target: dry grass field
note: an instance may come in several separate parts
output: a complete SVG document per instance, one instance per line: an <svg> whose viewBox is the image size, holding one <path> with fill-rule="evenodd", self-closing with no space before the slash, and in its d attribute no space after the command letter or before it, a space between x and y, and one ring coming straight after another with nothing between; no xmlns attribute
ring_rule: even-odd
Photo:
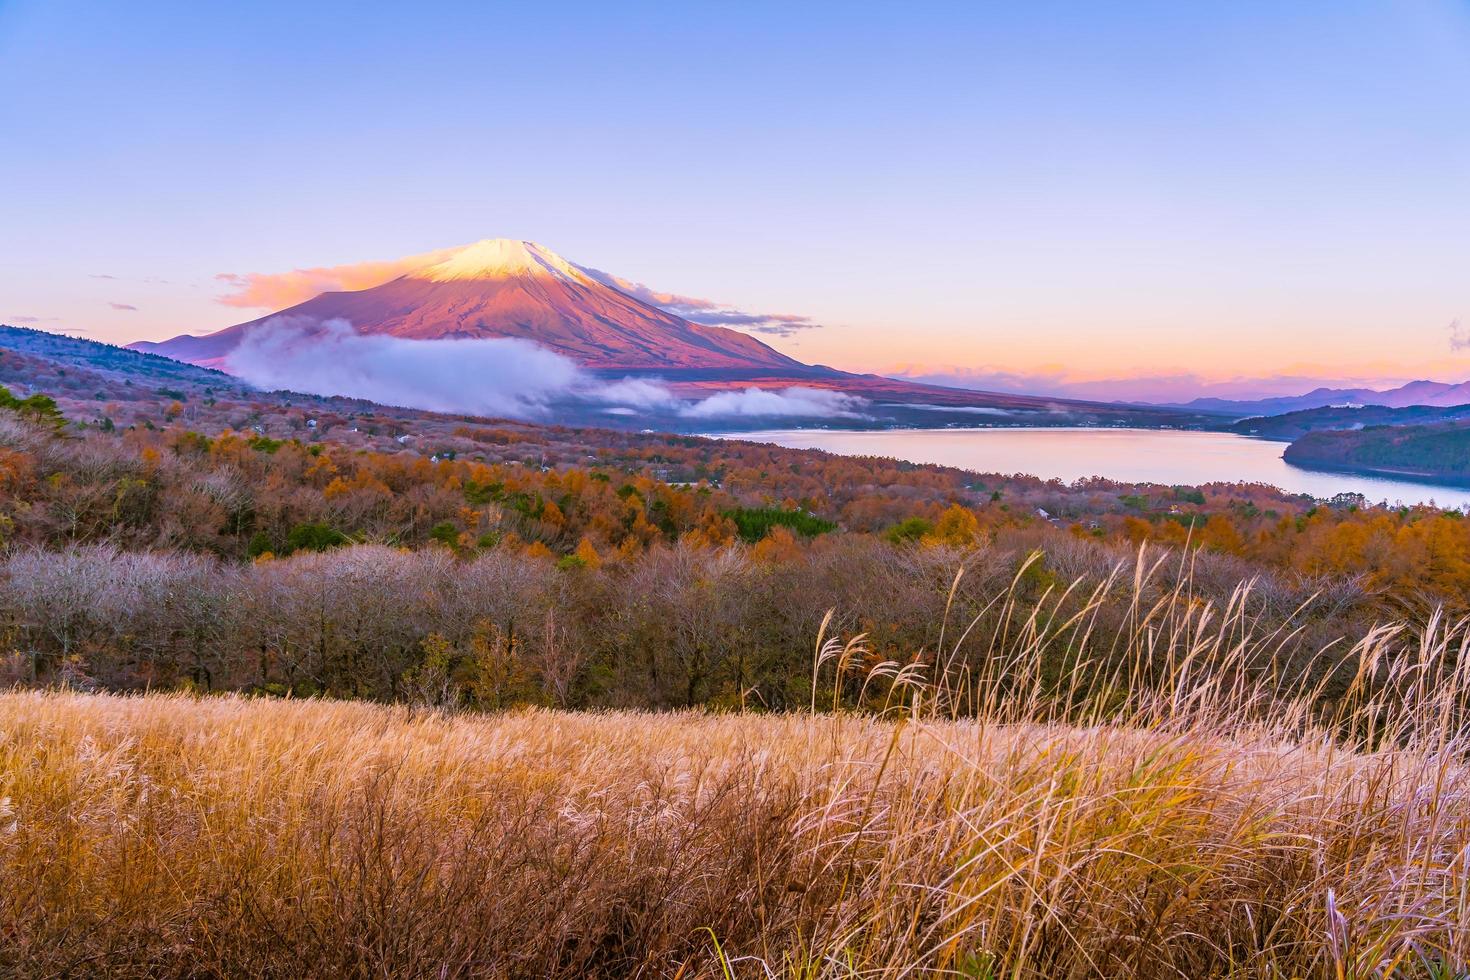
<svg viewBox="0 0 1470 980"><path fill-rule="evenodd" d="M1234 605L1219 612L1179 594L1137 614L1120 637L1091 636L1085 617L1057 625L1030 613L959 670L943 653L980 640L952 635L936 659L875 664L859 639L818 641L810 712L789 715L519 711L488 716L346 702L12 691L0 696L0 973L25 976L814 977L1456 977L1470 961L1470 740L1464 733L1470 663L1464 624L1386 627L1335 653L1316 692L1281 674L1271 656L1281 636L1256 632ZM1030 667L1063 638L1074 655L1060 678Z"/></svg>
<svg viewBox="0 0 1470 980"><path fill-rule="evenodd" d="M1269 729L1228 738L1205 731L964 722L896 723L869 718L523 713L492 717L448 717L359 704L17 693L0 698L0 958L8 975L711 976L1449 976L1470 957L1470 783L1461 751L1348 752L1320 738L1297 742Z"/></svg>

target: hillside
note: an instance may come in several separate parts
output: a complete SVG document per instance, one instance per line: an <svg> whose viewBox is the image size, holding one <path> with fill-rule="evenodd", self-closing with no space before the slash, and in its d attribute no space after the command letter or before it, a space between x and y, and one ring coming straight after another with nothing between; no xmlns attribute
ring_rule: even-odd
<svg viewBox="0 0 1470 980"><path fill-rule="evenodd" d="M281 390L263 391L223 372L136 349L24 328L0 326L0 382L23 394L36 389L74 403L75 412L100 417L99 408L112 403L133 403L183 395L193 419L210 407L203 402L240 401L351 415L367 413L399 419L486 418L484 412L445 413L357 398ZM635 412L610 412L602 405L571 396L552 401L541 421L635 432L647 429L670 432L734 431L811 423L810 416L766 414L747 416L689 415L684 412L695 401L750 386L783 390L792 386L841 392L865 400L844 424L856 427L974 425L973 392L899 382L873 375L845 375L819 368L798 377L790 372L733 370L684 373L686 381L675 386L686 400L646 405ZM1209 417L1118 406L1047 402L1000 394L981 398L988 403L985 423L1003 425L1068 425L1085 424L1205 426ZM661 382L663 372L590 371L587 376L611 384L640 376ZM537 420L503 421L503 425L535 425Z"/></svg>
<svg viewBox="0 0 1470 980"><path fill-rule="evenodd" d="M90 372L84 381L113 388L58 397L67 425L42 424L0 407L0 633L23 655L0 678L141 691L189 684L208 689L401 699L406 675L441 638L456 662L502 637L525 659L500 695L592 707L726 705L748 697L771 709L803 703L812 635L826 612L891 654L932 649L945 609L989 636L1017 609L987 607L992 591L1017 581L1019 608L1031 608L1063 581L1104 579L1141 548L1202 548L1189 562L1192 595L1225 603L1245 576L1257 582L1252 608L1275 624L1309 608L1279 656L1312 670L1320 647L1402 610L1441 602L1461 611L1470 593L1470 566L1435 557L1470 550L1470 522L1429 508L1348 508L1255 485L1224 483L1192 488L1085 479L1074 484L719 439L502 421L278 392L195 393L145 387ZM539 675L538 658L574 649L578 665L567 675ZM1101 615L1110 629L1130 615L1127 597L1108 591ZM45 364L54 377L75 381L84 369L10 352ZM1150 586L1149 603L1177 584ZM955 567L968 571L951 596Z"/></svg>
<svg viewBox="0 0 1470 980"><path fill-rule="evenodd" d="M154 397L162 389L204 395L248 392L251 387L225 373L172 359L82 338L66 336L28 328L0 325L0 382L18 391L43 391L56 397L96 398L110 400L131 400Z"/></svg>
<svg viewBox="0 0 1470 980"><path fill-rule="evenodd" d="M284 392L221 391L208 371L153 388L156 358L34 337L56 356L6 350L0 361L30 391L41 381L78 386L57 398L71 422L55 426L0 407L0 973L7 975L520 977L955 976L1229 976L1245 960L1273 976L1371 976L1383 962L1470 963L1463 907L1470 786L1464 736L1444 724L1470 700L1463 662L1470 520L1428 508L1353 508L1234 483L1197 488L1040 480L683 436L504 422Z"/></svg>
<svg viewBox="0 0 1470 980"><path fill-rule="evenodd" d="M1402 408L1374 406L1313 408L1272 416L1247 418L1232 424L1232 431L1261 438L1285 441L1294 440L1312 431L1351 430L1377 426L1421 425L1470 419L1470 403L1450 407L1419 405Z"/></svg>
<svg viewBox="0 0 1470 980"><path fill-rule="evenodd" d="M1284 458L1293 465L1406 477L1416 477L1446 482L1470 483L1470 411L1463 419L1428 424L1404 424L1343 431L1313 431L1302 436L1285 449Z"/></svg>

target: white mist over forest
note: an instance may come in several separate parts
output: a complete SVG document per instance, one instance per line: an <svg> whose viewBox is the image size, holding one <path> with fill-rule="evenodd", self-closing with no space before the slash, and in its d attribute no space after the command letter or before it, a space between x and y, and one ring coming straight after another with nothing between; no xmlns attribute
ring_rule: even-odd
<svg viewBox="0 0 1470 980"><path fill-rule="evenodd" d="M612 415L645 412L702 420L767 417L860 418L865 399L841 392L795 386L780 390L749 389L719 392L703 399L680 398L657 380L631 378L609 381L597 378L569 359L527 340L511 338L417 340L357 333L348 320L282 316L271 319L247 336L228 357L228 370L257 387L369 399L381 403L429 410L534 419L546 415L553 404L572 401L604 408Z"/></svg>

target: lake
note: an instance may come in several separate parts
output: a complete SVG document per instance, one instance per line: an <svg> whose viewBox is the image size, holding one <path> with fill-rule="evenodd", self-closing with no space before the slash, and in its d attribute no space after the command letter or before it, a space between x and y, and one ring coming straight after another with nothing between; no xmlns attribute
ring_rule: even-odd
<svg viewBox="0 0 1470 980"><path fill-rule="evenodd" d="M993 427L974 428L862 430L806 429L729 433L721 436L770 443L791 448L814 448L845 455L868 455L952 466L984 473L1027 474L1069 482L1096 475L1122 482L1149 482L1170 485L1196 485L1218 481L1267 483L1291 493L1307 493L1320 498L1344 492L1362 493L1372 502L1435 503L1444 507L1470 506L1470 488L1308 470L1288 464L1280 456L1287 444L1220 432L1110 428L1050 428Z"/></svg>

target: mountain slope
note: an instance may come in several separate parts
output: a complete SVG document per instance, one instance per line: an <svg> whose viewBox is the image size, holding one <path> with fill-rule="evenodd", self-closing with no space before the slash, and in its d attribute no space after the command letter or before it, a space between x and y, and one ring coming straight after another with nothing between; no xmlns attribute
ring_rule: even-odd
<svg viewBox="0 0 1470 980"><path fill-rule="evenodd" d="M40 391L59 396L89 397L102 391L107 399L122 400L156 397L158 392L194 392L214 394L237 394L251 390L239 379L219 371L82 338L55 334L30 328L0 325L0 383L24 393Z"/></svg>
<svg viewBox="0 0 1470 980"><path fill-rule="evenodd" d="M1219 418L1170 408L1120 405L941 387L805 364L730 328L697 324L609 285L607 274L592 272L533 242L490 239L391 263L398 277L361 290L325 292L284 310L204 336L181 336L159 343L139 342L129 347L197 364L230 370L232 355L253 337L273 348L263 360L311 352L313 339L341 338L343 321L359 334L421 341L513 338L527 341L574 362L587 378L614 384L626 379L645 379L682 399L702 399L730 390L829 389L871 402L862 419L868 424L928 427L998 424L1210 425ZM662 417L648 407L626 423L685 429L698 424L678 416ZM562 416L580 410L574 405L557 407ZM293 386L254 378L266 386Z"/></svg>
<svg viewBox="0 0 1470 980"><path fill-rule="evenodd" d="M132 348L218 368L245 338L279 316L306 328L330 319L346 319L357 332L420 340L449 339L520 338L532 341L587 368L609 370L719 369L776 370L801 369L805 366L749 336L727 328L695 324L603 284L552 251L534 243L491 238L455 251L449 258L369 289L347 292L327 292L285 310L202 337L181 336L159 343L136 343Z"/></svg>

